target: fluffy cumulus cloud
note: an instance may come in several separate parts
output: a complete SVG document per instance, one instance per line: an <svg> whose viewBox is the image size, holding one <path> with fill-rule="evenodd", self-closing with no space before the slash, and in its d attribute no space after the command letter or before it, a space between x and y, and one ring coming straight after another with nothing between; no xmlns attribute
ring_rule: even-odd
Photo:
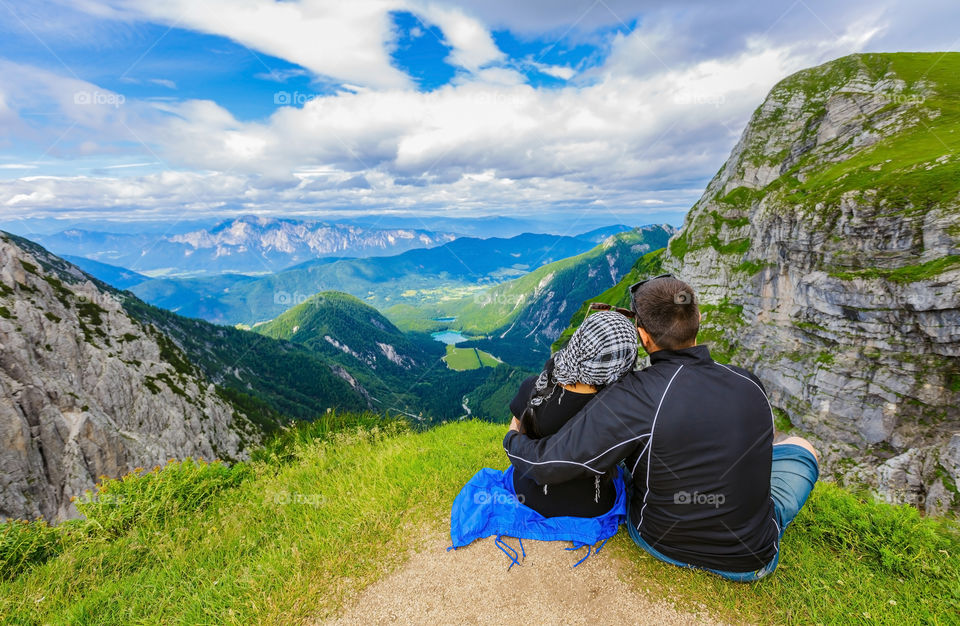
<svg viewBox="0 0 960 626"><path fill-rule="evenodd" d="M331 2L320 0L296 2L276 2L272 0L206 0L199 2L192 0L119 0L92 6L91 10L113 18L144 19L227 37L243 45L295 63L319 75L357 84L367 84L379 87L404 87L409 85L409 78L391 65L388 46L391 38L389 11L399 8L399 3L391 0L351 0L347 2Z"/></svg>
<svg viewBox="0 0 960 626"><path fill-rule="evenodd" d="M54 66L0 60L0 144L9 154L29 142L48 148L31 163L20 154L0 163L0 208L6 216L55 212L65 206L95 214L113 210L207 214L228 209L310 214L407 210L427 214L452 211L469 214L556 210L608 212L613 220L643 221L643 217L673 211L677 223L736 141L748 117L774 83L796 70L884 42L888 50L914 37L913 31L896 34L899 6L862 2L856 10L822 3L756 4L693 2L681 9L668 2L646 3L641 14L632 2L422 2L414 0L359 0L352 2L246 0L86 1L75 6L97 19L126 23L159 23L222 37L296 65L270 81L307 76L339 87L252 119L239 117L217 99L136 99L105 89ZM390 58L398 39L392 15L404 10L438 33L456 75L444 86L425 92ZM594 46L603 59L586 67L512 56L497 46L496 31L529 38ZM533 66L561 82L547 86L530 84L523 66ZM65 165L92 159L98 166L81 174ZM946 48L946 30L926 45ZM53 158L62 169L52 174L43 169ZM160 78L171 91L181 82Z"/></svg>

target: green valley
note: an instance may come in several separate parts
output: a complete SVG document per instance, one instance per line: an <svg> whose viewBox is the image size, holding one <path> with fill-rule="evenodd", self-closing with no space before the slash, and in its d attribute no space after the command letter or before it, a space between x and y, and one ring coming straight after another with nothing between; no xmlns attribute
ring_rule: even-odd
<svg viewBox="0 0 960 626"><path fill-rule="evenodd" d="M666 245L671 231L661 227L643 227L615 235L585 253L546 265L520 278L491 287L468 297L416 308L411 306L391 307L384 312L402 328L423 328L429 319L429 328L449 328L477 338L462 345L488 351L506 362L529 368L539 368L550 355L550 347L568 325L576 307L590 296L616 284L631 268L637 258ZM438 322L438 318L455 318L448 322Z"/></svg>

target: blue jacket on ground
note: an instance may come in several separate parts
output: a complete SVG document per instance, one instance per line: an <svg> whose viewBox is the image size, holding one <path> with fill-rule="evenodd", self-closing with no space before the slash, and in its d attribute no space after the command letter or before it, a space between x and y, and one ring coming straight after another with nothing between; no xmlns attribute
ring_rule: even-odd
<svg viewBox="0 0 960 626"><path fill-rule="evenodd" d="M546 541L572 541L574 548L590 546L614 536L626 515L626 492L622 468L618 468L618 472L614 480L616 491L616 502L609 512L594 518L562 517L547 518L518 501L513 486L514 466L503 471L483 467L470 479L453 501L451 515L451 530L452 548L463 547L478 539L493 536L503 536Z"/></svg>

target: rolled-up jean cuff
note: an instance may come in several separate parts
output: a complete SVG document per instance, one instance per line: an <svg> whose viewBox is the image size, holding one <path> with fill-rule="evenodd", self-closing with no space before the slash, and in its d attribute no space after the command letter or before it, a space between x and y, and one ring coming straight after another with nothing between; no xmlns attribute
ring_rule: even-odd
<svg viewBox="0 0 960 626"><path fill-rule="evenodd" d="M819 469L817 461L813 454L805 448L794 444L774 444L773 449L773 459L771 469L771 496L775 504L781 538L784 531L793 521L809 497L819 476Z"/></svg>

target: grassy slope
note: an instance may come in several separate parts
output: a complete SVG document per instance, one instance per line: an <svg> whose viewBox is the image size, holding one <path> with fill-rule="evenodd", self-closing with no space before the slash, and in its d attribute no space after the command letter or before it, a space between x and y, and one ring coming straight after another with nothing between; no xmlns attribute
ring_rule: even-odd
<svg viewBox="0 0 960 626"><path fill-rule="evenodd" d="M240 469L199 472L173 464L156 474L107 485L106 492L118 495L92 511L97 521L68 524L52 532L59 536L71 529L61 554L0 584L0 620L22 622L123 623L133 621L243 623L296 620L334 611L360 589L399 564L416 527L442 522L459 487L481 466L505 467L500 444L504 426L473 422L456 423L415 435L393 424L384 430L332 432L329 424L318 422ZM726 619L774 622L878 621L887 623L948 622L960 611L960 538L946 522L920 518L914 509L867 502L830 484L820 484L783 541L781 567L773 577L752 585L729 584L706 574L678 569L639 553L622 532L613 543L613 552L626 561L628 576L639 592L672 598L680 607L699 605ZM12 570L3 559L12 553L7 529L0 544L0 579ZM221 486L204 500L195 494L214 482ZM125 511L127 526L108 523ZM129 521L131 510L144 512L139 520ZM366 416L366 428L381 418Z"/></svg>
<svg viewBox="0 0 960 626"><path fill-rule="evenodd" d="M791 94L806 94L806 106L815 117L824 113L823 94L862 71L876 79L892 73L907 84L902 92L888 92L886 106L871 116L877 121L899 107L907 106L902 129L864 149L829 142L799 158L778 178L760 191L742 187L728 191L719 201L722 212L692 212L682 234L671 242L670 252L679 259L688 251L711 245L722 253L742 256L750 246L749 240L723 242L717 237L724 225L743 226L750 207L764 195L767 206L788 207L828 233L836 227L841 197L848 193L880 209L880 217L899 215L919 217L936 208L955 212L960 196L960 92L960 53L855 54L796 74L781 81L771 92L786 102ZM842 234L835 232L822 249L839 249L822 268L839 279L884 278L901 283L931 278L960 264L960 257L955 255L923 263L908 261L895 267L879 268L875 265L883 250L871 255L843 253ZM746 147L742 162L780 167L786 155L766 152L764 140ZM762 118L760 108L751 121L753 129L780 122L781 110ZM753 275L764 267L763 261L745 259L737 268ZM833 158L833 153L842 150L853 155L848 158Z"/></svg>
<svg viewBox="0 0 960 626"><path fill-rule="evenodd" d="M631 270L615 285L607 290L585 301L571 319L570 324L552 346L554 351L566 345L573 334L586 317L591 303L598 302L609 304L617 307L630 308L629 286L639 281L660 274L662 270L661 258L665 248L661 248L638 258Z"/></svg>
<svg viewBox="0 0 960 626"><path fill-rule="evenodd" d="M790 199L804 204L823 203L833 205L847 191L878 190L878 201L888 205L891 212L924 213L933 207L956 203L960 188L960 160L954 157L938 165L936 159L957 154L960 142L960 53L872 54L848 57L837 62L839 71L865 68L876 77L891 72L907 83L907 89L900 95L900 99L916 98L914 125L845 161L820 165L803 183L788 178L792 193ZM832 78L811 73L809 79L799 75L784 82L791 88L815 91ZM923 83L933 83L932 92L923 93ZM878 169L870 169L878 163L884 164ZM931 119L930 110L939 112ZM800 162L796 167L801 168L808 164Z"/></svg>
<svg viewBox="0 0 960 626"><path fill-rule="evenodd" d="M64 553L9 582L0 583L0 621L95 623L127 623L135 621L244 624L281 621L286 623L337 608L346 597L401 561L411 528L443 517L458 487L480 467L498 463L503 453L490 443L501 429L474 422L418 434L343 434L297 446L289 460L253 463L251 477L238 486L215 494L203 510L165 516L135 524L126 534L111 539L91 530L88 538L74 539ZM131 498L120 505L133 505Z"/></svg>
<svg viewBox="0 0 960 626"><path fill-rule="evenodd" d="M445 305L444 313L457 316L456 327L470 334L483 334L507 327L522 314L525 308L536 302L534 295L538 290L538 286L551 276L556 280L568 274L575 276L589 263L603 257L609 248L604 243L585 253L546 265L517 279L493 287L483 294L466 300ZM643 236L636 231L629 231L616 236L617 241L616 245L629 245L643 242Z"/></svg>

